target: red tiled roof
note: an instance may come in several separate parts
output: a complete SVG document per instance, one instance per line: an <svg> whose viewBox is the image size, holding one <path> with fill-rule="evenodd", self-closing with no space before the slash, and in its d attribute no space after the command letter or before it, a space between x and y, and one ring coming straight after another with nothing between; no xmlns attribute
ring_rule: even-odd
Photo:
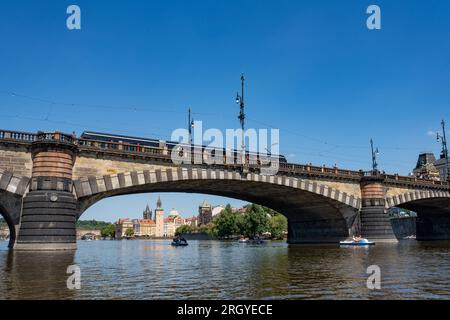
<svg viewBox="0 0 450 320"><path fill-rule="evenodd" d="M176 217L169 217L164 219L164 223L172 223L176 221L180 221L181 220L182 222L183 218L178 216Z"/></svg>
<svg viewBox="0 0 450 320"><path fill-rule="evenodd" d="M151 224L149 225L154 224L156 223L152 220L150 219L142 219L138 221L140 222L138 223L143 224Z"/></svg>
<svg viewBox="0 0 450 320"><path fill-rule="evenodd" d="M128 218L123 218L125 219L120 219L115 223L118 224L123 224L125 222L130 222L131 224L131 220Z"/></svg>

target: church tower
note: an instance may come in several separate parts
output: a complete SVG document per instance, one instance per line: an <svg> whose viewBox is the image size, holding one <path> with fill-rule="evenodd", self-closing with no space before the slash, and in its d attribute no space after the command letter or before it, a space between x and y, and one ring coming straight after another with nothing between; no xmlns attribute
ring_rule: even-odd
<svg viewBox="0 0 450 320"><path fill-rule="evenodd" d="M148 203L144 211L143 212L143 219L147 219L152 220L152 211L150 209Z"/></svg>
<svg viewBox="0 0 450 320"><path fill-rule="evenodd" d="M212 221L212 206L205 201L203 201L203 203L199 206L199 210L198 221L199 225L206 224L207 224Z"/></svg>
<svg viewBox="0 0 450 320"><path fill-rule="evenodd" d="M162 207L162 203L160 197L158 196L157 204L157 208L155 210L155 222L156 226L155 235L157 237L163 237L164 235L164 211Z"/></svg>

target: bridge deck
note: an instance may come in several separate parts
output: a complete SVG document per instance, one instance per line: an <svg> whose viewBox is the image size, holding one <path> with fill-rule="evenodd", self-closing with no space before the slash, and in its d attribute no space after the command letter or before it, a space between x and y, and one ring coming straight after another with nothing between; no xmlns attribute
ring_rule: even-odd
<svg viewBox="0 0 450 320"><path fill-rule="evenodd" d="M79 139L74 136L60 133L50 134L21 132L17 131L0 130L0 144L7 145L21 145L26 147L30 146L34 142L42 139L49 140L57 140L64 143L69 142L76 144L78 146L80 154L99 153L112 155L123 157L141 159L160 162L171 163L172 159L168 151L161 148L151 147L134 144L118 142L110 142ZM314 166L310 164L279 163L279 173L286 175L330 178L332 179L352 181L359 181L365 176L373 176L375 172L369 171L370 172L341 169L336 167ZM385 184L398 185L413 185L419 188L432 188L444 190L450 190L450 182L420 179L416 177L406 176L401 176L397 174L386 174L378 172L376 174L383 179ZM240 170L243 166L240 164L219 164L211 165L201 164L199 165L195 164L192 166L209 168L216 167ZM257 163L249 164L250 171L257 171L262 167ZM201 159L202 155L197 155L193 154Z"/></svg>

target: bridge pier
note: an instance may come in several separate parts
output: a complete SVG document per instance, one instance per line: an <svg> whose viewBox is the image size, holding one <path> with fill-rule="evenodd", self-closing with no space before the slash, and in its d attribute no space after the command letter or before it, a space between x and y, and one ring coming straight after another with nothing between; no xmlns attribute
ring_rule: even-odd
<svg viewBox="0 0 450 320"><path fill-rule="evenodd" d="M336 243L348 237L348 229L345 219L339 219L319 220L311 221L296 221L288 218L288 237L287 242L290 244L305 244L314 243L318 244L323 243Z"/></svg>
<svg viewBox="0 0 450 320"><path fill-rule="evenodd" d="M38 134L38 138L32 145L33 170L29 193L24 197L21 220L17 242L14 248L16 250L71 250L76 249L76 222L78 215L78 205L73 193L72 173L77 147L72 137L58 133L51 134Z"/></svg>
<svg viewBox="0 0 450 320"><path fill-rule="evenodd" d="M360 212L361 236L366 238L380 242L396 242L398 241L394 233L391 221L386 213L385 206L385 189L383 184L384 179L376 173L372 175L363 177L361 181L362 207Z"/></svg>
<svg viewBox="0 0 450 320"><path fill-rule="evenodd" d="M419 216L416 221L416 238L418 241L441 240L450 240L450 217L442 214L426 214L426 213Z"/></svg>

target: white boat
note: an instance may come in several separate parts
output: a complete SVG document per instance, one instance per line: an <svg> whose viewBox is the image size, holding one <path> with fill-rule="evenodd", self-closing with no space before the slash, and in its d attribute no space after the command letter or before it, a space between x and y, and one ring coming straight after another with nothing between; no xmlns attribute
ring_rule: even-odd
<svg viewBox="0 0 450 320"><path fill-rule="evenodd" d="M366 246L375 245L375 242L368 241L367 239L361 238L363 239L355 240L350 240L340 241L340 245L343 246Z"/></svg>

